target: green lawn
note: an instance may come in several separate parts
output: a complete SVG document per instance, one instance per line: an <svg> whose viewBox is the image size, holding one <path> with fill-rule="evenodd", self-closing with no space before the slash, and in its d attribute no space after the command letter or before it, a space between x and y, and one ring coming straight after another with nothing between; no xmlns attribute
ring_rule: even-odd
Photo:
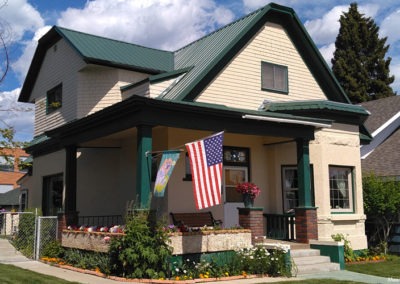
<svg viewBox="0 0 400 284"><path fill-rule="evenodd" d="M18 283L25 284L27 283L32 284L69 284L74 283L79 284L76 282L71 282L51 276L41 274L28 270L17 267L12 265L0 264L0 283L5 284L20 284Z"/></svg>
<svg viewBox="0 0 400 284"><path fill-rule="evenodd" d="M322 284L320 283L327 284L359 284L363 282L346 281L342 280L326 279L306 279L306 280L290 281L274 282L274 284L296 284L300 283L315 284ZM266 283L259 283L262 284L268 284Z"/></svg>
<svg viewBox="0 0 400 284"><path fill-rule="evenodd" d="M374 263L374 262L358 264L347 264L345 268L347 270L355 272L373 275L383 277L400 279L400 257L396 256L390 256L388 261Z"/></svg>

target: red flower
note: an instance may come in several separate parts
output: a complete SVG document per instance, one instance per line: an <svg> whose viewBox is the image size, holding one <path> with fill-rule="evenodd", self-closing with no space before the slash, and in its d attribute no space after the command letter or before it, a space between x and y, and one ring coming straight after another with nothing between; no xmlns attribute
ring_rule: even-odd
<svg viewBox="0 0 400 284"><path fill-rule="evenodd" d="M245 183L241 183L237 184L236 189L236 191L242 194L248 194L250 195L252 199L254 199L259 195L261 191L259 187L253 183L251 182L243 182Z"/></svg>

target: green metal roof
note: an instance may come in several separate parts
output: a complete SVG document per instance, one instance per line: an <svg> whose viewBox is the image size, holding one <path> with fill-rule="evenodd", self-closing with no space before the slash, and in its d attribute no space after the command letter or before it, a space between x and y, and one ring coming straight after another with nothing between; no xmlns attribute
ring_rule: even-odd
<svg viewBox="0 0 400 284"><path fill-rule="evenodd" d="M271 112L287 111L298 110L328 110L349 112L358 114L363 115L369 115L369 112L359 105L355 105L330 101L326 100L314 100L312 101L301 101L279 102L268 102L264 103L264 110Z"/></svg>
<svg viewBox="0 0 400 284"><path fill-rule="evenodd" d="M175 52L175 68L193 67L180 81L167 92L160 95L160 99L194 101L201 92L229 62L267 22L277 23L283 26L294 44L315 78L320 85L324 92L330 100L347 103L350 102L343 90L340 86L299 19L293 9L275 4L271 3L220 29L180 49Z"/></svg>
<svg viewBox="0 0 400 284"><path fill-rule="evenodd" d="M56 25L55 29L64 39L68 41L85 60L108 63L112 65L129 66L163 72L173 70L173 53L168 51L164 51L115 40L58 27Z"/></svg>

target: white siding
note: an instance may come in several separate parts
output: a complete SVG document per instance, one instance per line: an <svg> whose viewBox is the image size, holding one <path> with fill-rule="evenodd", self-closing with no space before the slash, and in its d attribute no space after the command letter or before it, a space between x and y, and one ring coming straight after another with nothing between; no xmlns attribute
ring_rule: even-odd
<svg viewBox="0 0 400 284"><path fill-rule="evenodd" d="M77 81L77 73L85 64L76 53L70 47L64 40L60 40L52 47L48 49L45 56L35 84L32 91L31 97L31 101L35 101L35 129L34 136L41 134L45 131L59 126L76 118L76 103ZM63 84L62 107L48 115L46 113L46 92L61 83Z"/></svg>
<svg viewBox="0 0 400 284"><path fill-rule="evenodd" d="M262 104L264 100L277 101L307 100L326 99L326 97L310 72L297 50L284 30L281 26L275 24L267 23L259 32L225 68L220 74L204 91L196 101L203 102L222 104L232 107L237 107L251 109L257 109ZM261 90L261 61L288 66L289 94L280 94Z"/></svg>
<svg viewBox="0 0 400 284"><path fill-rule="evenodd" d="M131 83L135 83L145 79L148 75L146 74L130 71L106 67L96 66L88 66L79 72L79 85L78 89L79 95L77 108L78 110L78 118L81 118L100 110L113 104L120 102L122 98L120 87L124 86Z"/></svg>

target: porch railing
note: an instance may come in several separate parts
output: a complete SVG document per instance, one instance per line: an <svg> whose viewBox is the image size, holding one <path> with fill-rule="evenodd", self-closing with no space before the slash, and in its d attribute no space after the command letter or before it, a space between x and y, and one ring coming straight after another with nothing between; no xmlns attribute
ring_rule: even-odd
<svg viewBox="0 0 400 284"><path fill-rule="evenodd" d="M267 238L283 240L295 240L295 214L263 214L266 219L266 236Z"/></svg>
<svg viewBox="0 0 400 284"><path fill-rule="evenodd" d="M79 216L78 219L78 225L95 226L106 226L119 225L124 224L124 220L122 216L123 215L106 215L102 216Z"/></svg>

